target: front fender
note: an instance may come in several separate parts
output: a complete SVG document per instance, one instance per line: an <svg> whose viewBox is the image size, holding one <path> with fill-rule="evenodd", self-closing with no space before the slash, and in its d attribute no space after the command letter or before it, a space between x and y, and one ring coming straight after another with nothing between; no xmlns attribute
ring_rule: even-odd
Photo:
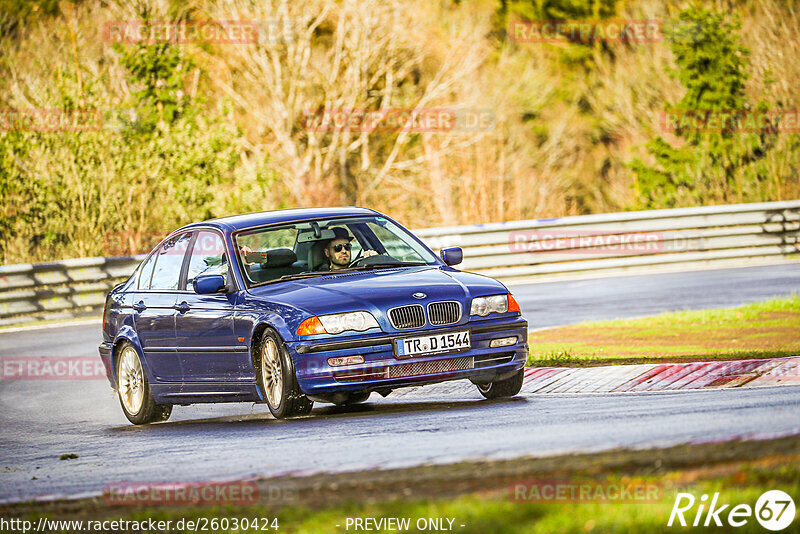
<svg viewBox="0 0 800 534"><path fill-rule="evenodd" d="M279 313L272 311L257 310L239 311L237 309L235 321L235 331L238 338L246 343L252 356L255 344L261 332L265 326L274 329L280 336L285 341L292 339L292 333L286 322L285 318Z"/></svg>
<svg viewBox="0 0 800 534"><path fill-rule="evenodd" d="M272 313L263 313L252 318L252 322L249 328L250 332L249 339L252 340L251 345L255 341L255 337L260 328L265 325L276 330L284 341L288 341L292 340L293 335L285 321L280 315Z"/></svg>

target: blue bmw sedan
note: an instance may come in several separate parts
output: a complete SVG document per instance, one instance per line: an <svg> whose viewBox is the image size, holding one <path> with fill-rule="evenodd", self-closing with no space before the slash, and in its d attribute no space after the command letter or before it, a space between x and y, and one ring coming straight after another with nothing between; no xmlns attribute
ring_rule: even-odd
<svg viewBox="0 0 800 534"><path fill-rule="evenodd" d="M460 247L443 249L439 257L395 220L365 207L284 210L233 216L188 225L170 234L151 252L127 281L114 288L107 296L103 318L103 341L99 348L111 385L117 392L125 416L135 425L168 419L174 404L229 402L265 402L276 419L310 413L314 401L348 405L365 401L373 391L385 396L396 388L459 379L470 379L487 399L517 395L521 387L527 352L527 325L514 298L502 282L453 268L463 259Z"/></svg>

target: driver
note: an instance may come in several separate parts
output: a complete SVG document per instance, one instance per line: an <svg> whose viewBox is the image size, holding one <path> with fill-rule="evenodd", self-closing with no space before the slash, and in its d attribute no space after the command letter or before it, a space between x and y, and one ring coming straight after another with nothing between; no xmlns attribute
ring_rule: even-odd
<svg viewBox="0 0 800 534"><path fill-rule="evenodd" d="M351 244L352 238L346 228L342 227L334 227L330 229L334 232L335 237L326 244L324 249L324 253L330 264L324 265L319 270L334 270L345 269L349 267L351 262ZM373 250L364 250L361 257L369 257L378 254Z"/></svg>

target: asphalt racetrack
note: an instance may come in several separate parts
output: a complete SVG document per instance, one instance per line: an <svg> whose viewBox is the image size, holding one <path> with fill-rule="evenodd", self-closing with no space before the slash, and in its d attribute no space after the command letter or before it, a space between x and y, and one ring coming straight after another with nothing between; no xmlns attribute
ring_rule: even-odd
<svg viewBox="0 0 800 534"><path fill-rule="evenodd" d="M501 401L484 401L476 390L437 388L382 399L375 393L366 405L346 409L317 404L311 417L276 422L263 405L244 404L177 406L168 423L137 427L128 424L106 379L75 381L53 380L3 380L0 384L0 501L15 501L39 497L72 497L100 493L105 485L119 482L202 481L302 473L398 467L484 458L508 458L606 450L620 447L641 448L747 437L762 438L800 434L800 386L650 393L596 394L530 394ZM532 329L586 320L649 315L663 311L728 306L789 294L800 289L800 265L779 266L512 285ZM99 324L1 332L0 357L39 356L96 357L101 332ZM76 459L58 460L65 452L79 455Z"/></svg>

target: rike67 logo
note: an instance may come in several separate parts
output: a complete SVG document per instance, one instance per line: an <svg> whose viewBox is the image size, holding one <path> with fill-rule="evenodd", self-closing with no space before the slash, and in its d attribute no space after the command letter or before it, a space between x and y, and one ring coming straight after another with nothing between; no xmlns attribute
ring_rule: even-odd
<svg viewBox="0 0 800 534"><path fill-rule="evenodd" d="M714 493L712 499L708 503L708 495L702 494L699 500L689 493L678 493L668 521L667 526L688 526L690 520L693 527L703 526L724 527L726 522L729 527L743 527L754 517L763 528L772 531L780 531L786 529L794 520L796 511L794 502L791 496L780 490L771 490L762 494L757 501L754 508L747 504L738 504L731 508L731 504L718 504L719 493Z"/></svg>

